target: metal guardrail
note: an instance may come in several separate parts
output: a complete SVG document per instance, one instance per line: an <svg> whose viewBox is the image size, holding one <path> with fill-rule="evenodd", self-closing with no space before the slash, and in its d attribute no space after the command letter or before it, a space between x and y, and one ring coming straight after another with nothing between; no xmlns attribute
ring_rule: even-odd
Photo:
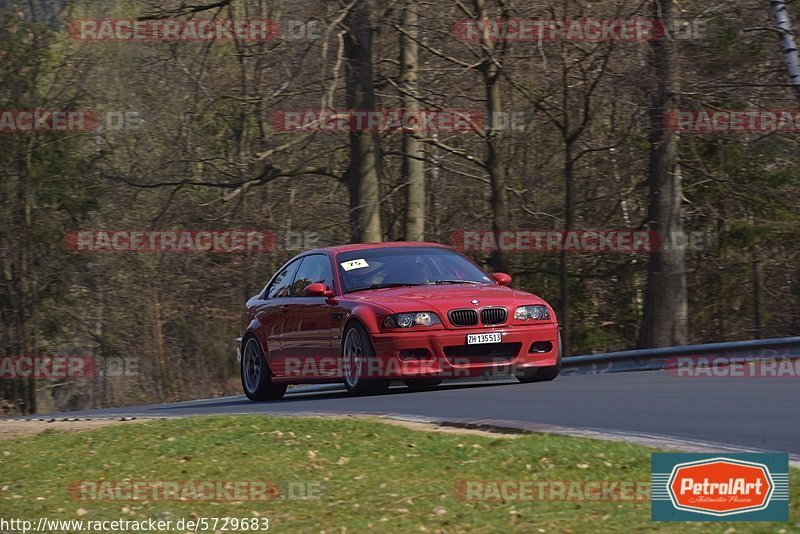
<svg viewBox="0 0 800 534"><path fill-rule="evenodd" d="M625 351L609 353L583 355L564 358L562 365L565 374L576 372L591 374L614 372L656 370L664 369L664 365L671 359L677 357L717 357L734 359L755 360L800 358L800 337L787 337L770 339L717 343Z"/></svg>

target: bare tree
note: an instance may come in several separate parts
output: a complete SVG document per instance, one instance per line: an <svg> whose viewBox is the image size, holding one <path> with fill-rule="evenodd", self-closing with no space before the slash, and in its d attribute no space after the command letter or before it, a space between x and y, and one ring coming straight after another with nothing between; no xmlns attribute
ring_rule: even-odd
<svg viewBox="0 0 800 534"><path fill-rule="evenodd" d="M350 131L350 164L347 173L351 202L351 215L353 222L354 240L365 242L378 242L382 240L382 234L380 210L380 184L379 180L381 163L380 142L377 132L371 131L368 127L359 131ZM347 30L345 37L345 57L347 80L347 107L352 110L375 110L375 95L372 59L372 32L369 0L357 0L344 18L343 23Z"/></svg>
<svg viewBox="0 0 800 534"><path fill-rule="evenodd" d="M491 179L493 219L492 224L494 231L507 231L512 226L508 201L506 170L501 149L503 140L501 130L495 128L493 119L503 113L501 87L502 57L507 42L503 39L496 44L485 29L481 33L480 43L482 56L478 68L482 76L486 98L487 118L485 145L486 152L485 167ZM492 265L496 270L510 272L511 268L509 253L498 250L492 254ZM480 23L489 19L485 0L474 0L475 16ZM507 18L505 12L503 18Z"/></svg>
<svg viewBox="0 0 800 534"><path fill-rule="evenodd" d="M648 175L650 194L648 217L650 230L661 236L662 246L651 253L648 270L643 317L639 341L639 347L654 347L686 344L688 337L688 314L685 251L682 246L672 246L672 237L683 234L682 189L680 169L677 164L677 138L675 133L666 129L665 116L676 107L679 85L676 44L668 33L663 38L651 41L651 59L654 82L649 110L650 126L650 158ZM653 18L660 20L666 29L671 27L673 0L653 0Z"/></svg>
<svg viewBox="0 0 800 534"><path fill-rule="evenodd" d="M402 178L406 186L406 211L405 240L410 241L423 241L425 234L426 202L425 168L423 144L412 131L404 131L403 138ZM411 114L419 110L418 91L419 49L417 42L419 38L418 15L414 0L406 0L404 7L403 25L404 31L401 35L401 87L404 110Z"/></svg>
<svg viewBox="0 0 800 534"><path fill-rule="evenodd" d="M787 9L785 0L772 0L771 2L773 15L777 28L781 33L781 44L792 85L800 99L800 55L795 41L791 21Z"/></svg>

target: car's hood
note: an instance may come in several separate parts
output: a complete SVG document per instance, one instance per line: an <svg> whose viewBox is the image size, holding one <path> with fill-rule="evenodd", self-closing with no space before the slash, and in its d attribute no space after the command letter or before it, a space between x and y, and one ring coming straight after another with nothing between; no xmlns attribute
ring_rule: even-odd
<svg viewBox="0 0 800 534"><path fill-rule="evenodd" d="M446 314L449 310L461 308L482 308L488 306L502 306L508 308L513 313L514 306L536 304L547 304L541 298L530 293L496 285L473 285L460 284L456 285L424 286L403 287L368 290L345 295L345 299L377 304L395 313L418 311L434 311L441 315ZM477 305L471 302L477 300Z"/></svg>

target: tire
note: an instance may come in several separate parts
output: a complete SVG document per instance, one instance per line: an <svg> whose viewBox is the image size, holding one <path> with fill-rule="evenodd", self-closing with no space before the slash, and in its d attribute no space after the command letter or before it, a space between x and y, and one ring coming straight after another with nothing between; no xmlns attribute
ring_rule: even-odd
<svg viewBox="0 0 800 534"><path fill-rule="evenodd" d="M441 384L443 380L440 378L426 378L422 379L407 379L403 381L406 386L410 389L415 390L421 390L429 388L435 387Z"/></svg>
<svg viewBox="0 0 800 534"><path fill-rule="evenodd" d="M256 338L248 337L242 352L242 359L240 367L240 373L243 390L246 396L253 401L279 400L285 395L287 384L274 384L271 379L271 372L267 363L260 345Z"/></svg>
<svg viewBox="0 0 800 534"><path fill-rule="evenodd" d="M366 329L358 321L354 321L345 328L342 346L342 364L345 387L351 395L361 395L378 394L386 391L390 383L390 379L376 378L368 378L364 376L366 371L370 368L369 362L375 357L374 349Z"/></svg>
<svg viewBox="0 0 800 534"><path fill-rule="evenodd" d="M554 366L534 368L523 371L515 372L515 376L520 383L529 383L551 381L555 379L560 373L562 362L562 354L563 352L560 332L558 338L558 351L557 362Z"/></svg>

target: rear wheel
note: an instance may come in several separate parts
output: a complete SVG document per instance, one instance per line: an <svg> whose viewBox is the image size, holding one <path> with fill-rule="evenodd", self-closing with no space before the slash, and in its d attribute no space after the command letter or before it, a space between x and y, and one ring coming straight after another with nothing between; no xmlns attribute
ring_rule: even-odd
<svg viewBox="0 0 800 534"><path fill-rule="evenodd" d="M251 336L247 341L243 351L241 365L241 379L244 392L249 399L255 401L278 400L284 396L287 388L287 384L276 384L272 382L270 370L258 341Z"/></svg>
<svg viewBox="0 0 800 534"><path fill-rule="evenodd" d="M375 367L369 364L375 359L374 349L368 334L363 326L357 322L353 322L347 328L344 335L344 341L342 347L342 362L345 386L350 393L356 395L375 394L384 392L389 388L390 380L382 378L369 378L369 370Z"/></svg>
<svg viewBox="0 0 800 534"><path fill-rule="evenodd" d="M535 368L518 371L514 373L518 381L522 383L528 383L550 381L554 380L560 374L562 359L562 350L561 337L559 332L558 339L558 353L556 365L552 366Z"/></svg>
<svg viewBox="0 0 800 534"><path fill-rule="evenodd" d="M435 387L442 383L442 378L427 378L425 379L408 379L404 380L404 384L410 389L415 390L420 390Z"/></svg>

